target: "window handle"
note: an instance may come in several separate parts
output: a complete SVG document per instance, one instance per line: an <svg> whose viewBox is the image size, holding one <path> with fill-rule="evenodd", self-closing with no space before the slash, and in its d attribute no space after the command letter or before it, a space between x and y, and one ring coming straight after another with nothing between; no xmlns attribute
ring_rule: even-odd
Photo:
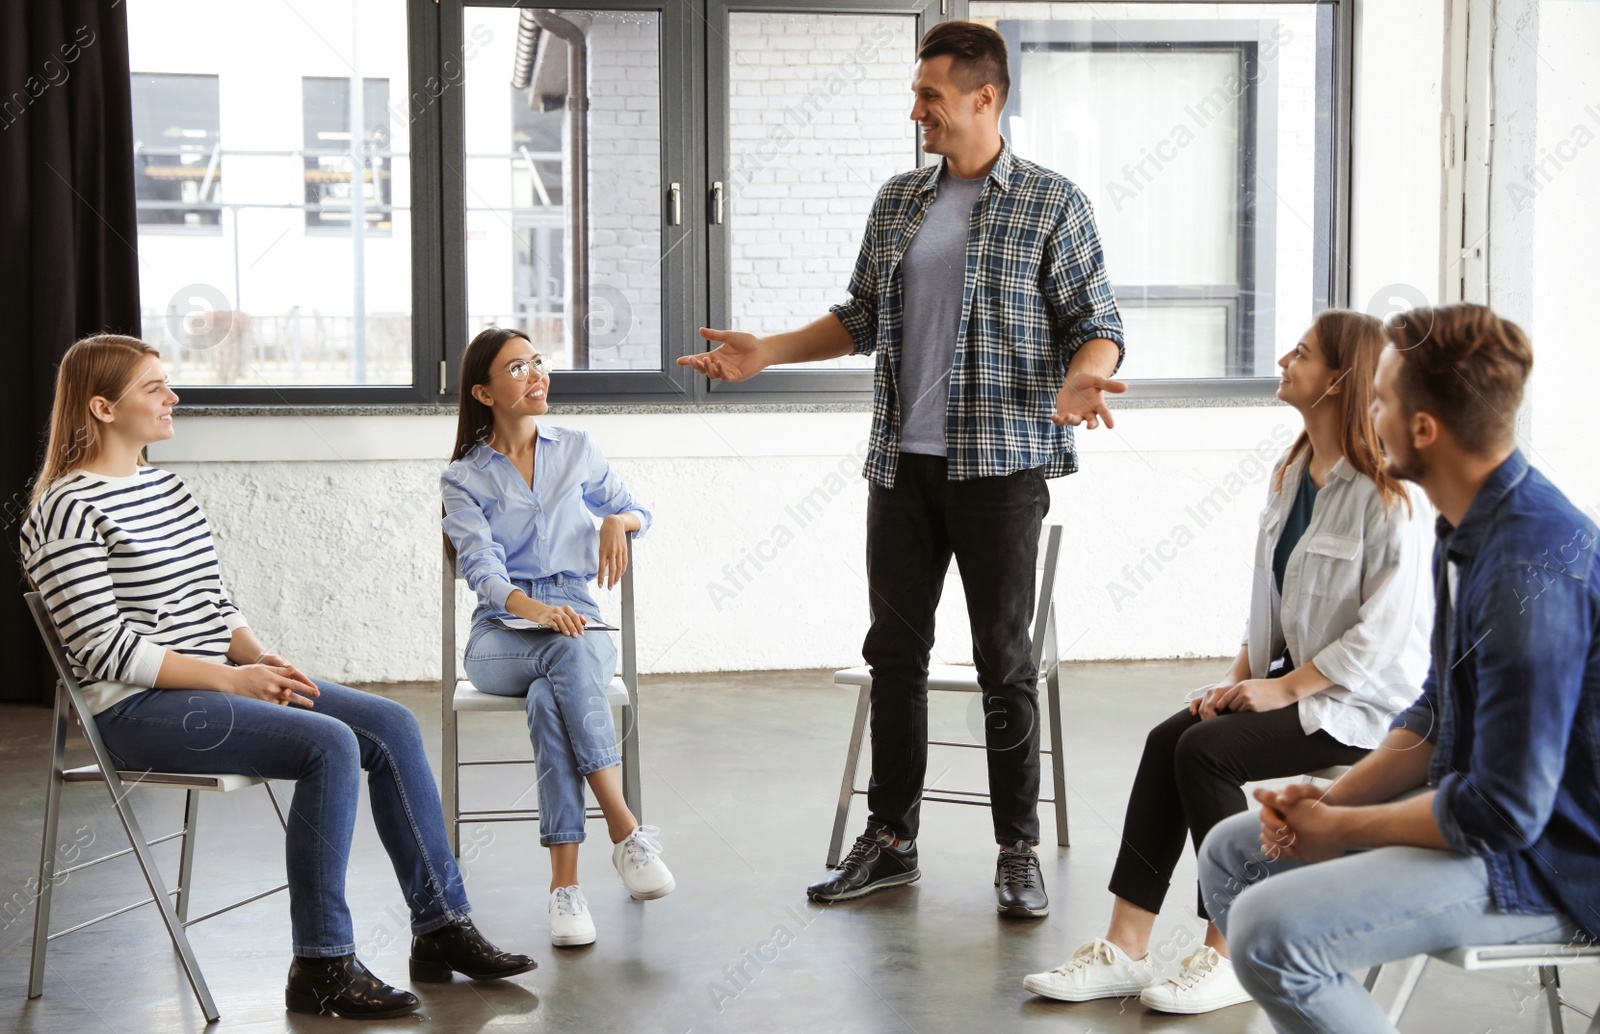
<svg viewBox="0 0 1600 1034"><path fill-rule="evenodd" d="M711 188L712 220L712 225L722 225L724 221L724 187L722 181L714 181Z"/></svg>
<svg viewBox="0 0 1600 1034"><path fill-rule="evenodd" d="M681 184L673 181L668 188L669 214L668 225L673 226L681 225Z"/></svg>

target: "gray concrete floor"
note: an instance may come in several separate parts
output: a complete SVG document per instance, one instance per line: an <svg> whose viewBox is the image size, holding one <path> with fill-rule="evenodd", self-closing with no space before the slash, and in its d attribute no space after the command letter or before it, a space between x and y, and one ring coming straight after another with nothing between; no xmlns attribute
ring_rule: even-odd
<svg viewBox="0 0 1600 1034"><path fill-rule="evenodd" d="M421 1015L359 1030L518 1030L655 1032L1052 1030L1057 1031L1265 1032L1270 1027L1252 1004L1197 1018L1159 1016L1130 1000L1069 1005L1041 1000L1020 990L1024 974L1059 964L1077 944L1102 932L1109 906L1106 892L1128 788L1146 730L1175 709L1184 689L1209 679L1220 662L1073 665L1065 672L1072 848L1056 849L1046 806L1044 870L1054 909L1042 922L1002 921L992 910L994 847L985 809L931 804L924 809L920 883L826 910L807 903L802 888L821 872L855 696L821 672L726 674L646 678L641 695L645 821L659 825L679 890L659 902L631 902L610 867L603 827L594 825L580 868L600 936L592 948L554 950L548 945L545 906L549 864L529 823L467 827L462 860L479 925L502 946L534 953L541 968L506 982L423 985ZM27 881L36 874L47 750L48 711L15 705L1 707L0 896L9 902L0 931L0 1029L45 1032L197 1031L205 1025L154 911L141 909L51 944L44 997L24 998L32 920ZM191 929L193 943L222 1013L218 1029L235 1032L349 1030L338 1021L290 1016L282 1010L282 981L288 962L287 898L280 894ZM282 879L281 836L264 793L253 790L203 800L194 914ZM1430 965L1403 1025L1406 1032L1548 1031L1532 971L1467 974L1436 962ZM384 978L406 987L407 930L396 883L364 809L357 831L349 884L362 958ZM69 878L57 892L53 926L59 930L142 893L136 866L126 858ZM124 845L102 788L68 787L61 833L98 852ZM1200 935L1190 902L1194 860L1184 859L1153 945L1162 957L1177 959ZM462 741L475 756L527 748L516 716L469 716ZM929 772L946 787L983 788L982 752L935 748ZM936 738L956 739L982 728L974 699L942 695L932 710ZM182 796L171 791L137 791L139 813L149 836L177 828ZM376 687L418 711L437 767L438 702L433 686ZM1600 1000L1600 967L1570 971L1567 992L1586 1010ZM527 784L474 782L466 790L476 806L507 802ZM173 882L176 847L155 849ZM851 836L865 819L859 798L851 816ZM1569 1010L1568 1027L1582 1031L1586 1022Z"/></svg>

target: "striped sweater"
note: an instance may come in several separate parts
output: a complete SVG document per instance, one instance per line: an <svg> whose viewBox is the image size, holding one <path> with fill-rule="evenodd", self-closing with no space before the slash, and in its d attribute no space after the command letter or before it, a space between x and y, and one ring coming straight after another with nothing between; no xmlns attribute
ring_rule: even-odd
<svg viewBox="0 0 1600 1034"><path fill-rule="evenodd" d="M147 466L128 477L108 477L79 470L62 477L31 510L21 529L22 564L41 594L60 635L91 711L99 713L122 699L153 687L167 648L197 658L223 662L234 628L247 624L224 590L209 524L181 478L171 472Z"/></svg>

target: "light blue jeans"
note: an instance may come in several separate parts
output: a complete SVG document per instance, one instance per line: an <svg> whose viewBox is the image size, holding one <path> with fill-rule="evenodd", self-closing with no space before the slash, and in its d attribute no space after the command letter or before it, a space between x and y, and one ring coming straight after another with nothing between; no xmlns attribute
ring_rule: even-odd
<svg viewBox="0 0 1600 1034"><path fill-rule="evenodd" d="M1259 811L1231 817L1214 827L1202 845L1199 862L1201 890L1212 918L1226 936L1237 977L1280 1032L1387 1032L1395 1029L1358 979L1372 966L1438 950L1474 944L1559 944L1571 941L1578 931L1564 915L1503 914L1492 905L1484 861L1452 851L1388 846L1322 862L1266 861L1260 847Z"/></svg>
<svg viewBox="0 0 1600 1034"><path fill-rule="evenodd" d="M619 764L616 730L604 692L614 675L617 652L608 632L592 631L574 638L551 631L507 629L479 613L475 620L464 654L465 673L479 691L495 695L525 697L527 722L535 759L541 844L579 843L586 838L585 776ZM562 575L514 585L533 599L553 607L568 606L591 620L599 620L599 612L582 581Z"/></svg>

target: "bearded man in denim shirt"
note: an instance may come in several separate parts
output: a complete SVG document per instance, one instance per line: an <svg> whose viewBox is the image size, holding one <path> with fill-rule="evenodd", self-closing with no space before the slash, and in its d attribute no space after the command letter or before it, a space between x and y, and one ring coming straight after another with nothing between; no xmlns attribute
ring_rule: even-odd
<svg viewBox="0 0 1600 1034"><path fill-rule="evenodd" d="M1434 563L1436 606L1430 671L1418 701L1394 720L1388 740L1323 794L1309 783L1255 794L1264 806L1259 816L1241 815L1214 828L1201 850L1201 888L1232 948L1240 980L1281 1031L1393 1031L1383 1012L1348 972L1414 955L1473 944L1593 942L1600 934L1600 570L1596 527L1515 449L1513 423L1533 356L1521 329L1479 305L1462 304L1407 312L1388 327L1391 344L1379 365L1374 416L1393 474L1421 484L1439 512Z"/></svg>
<svg viewBox="0 0 1600 1034"><path fill-rule="evenodd" d="M1072 427L1113 426L1102 393L1125 390L1110 378L1122 360L1122 331L1089 201L1067 178L1015 156L998 131L1009 85L1005 42L995 30L970 22L945 22L928 31L919 48L911 117L921 127L924 150L945 160L889 179L873 204L850 288L852 299L801 330L760 339L731 331L701 330L719 348L678 361L714 378L741 381L772 365L876 353L871 448L863 471L869 482L867 569L873 620L862 650L871 671L872 768L868 826L840 867L807 888L813 900L835 903L920 878L915 840L927 760L927 679L936 608L952 555L958 563L971 619L973 652L983 698L992 818L999 855L994 883L999 913L1023 918L1047 915L1048 901L1038 863L1039 713L1030 635L1037 542L1050 499L1046 481L1077 469Z"/></svg>

